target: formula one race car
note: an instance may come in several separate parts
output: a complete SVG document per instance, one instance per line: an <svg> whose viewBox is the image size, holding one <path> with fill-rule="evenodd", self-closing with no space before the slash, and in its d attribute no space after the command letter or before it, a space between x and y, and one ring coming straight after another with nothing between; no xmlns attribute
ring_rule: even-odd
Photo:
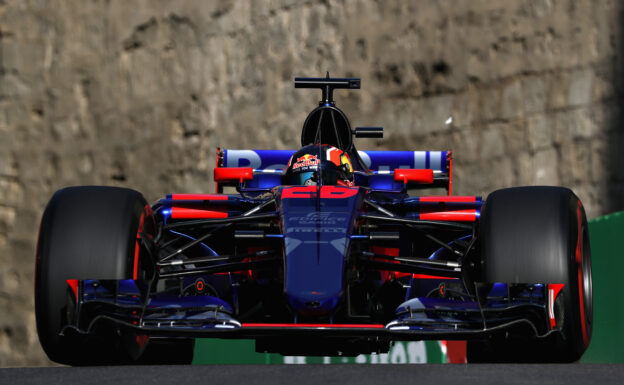
<svg viewBox="0 0 624 385"><path fill-rule="evenodd" d="M149 206L139 192L123 188L90 186L65 188L55 193L44 212L38 241L35 296L37 329L43 348L52 361L73 365L112 363L190 362L195 338L255 339L257 351L296 355L347 355L387 352L393 341L420 340L468 340L467 354L470 362L512 361L569 362L578 360L588 346L592 331L592 281L588 227L582 204L570 189L557 187L521 187L498 190L486 197L452 195L452 153L448 151L357 151L352 138L381 138L382 127L351 127L345 114L336 106L332 96L334 89L360 89L360 80L332 78L295 78L295 88L321 88L322 100L304 121L299 151L217 149L216 194L171 194ZM422 188L439 188L442 196L407 195Z"/></svg>

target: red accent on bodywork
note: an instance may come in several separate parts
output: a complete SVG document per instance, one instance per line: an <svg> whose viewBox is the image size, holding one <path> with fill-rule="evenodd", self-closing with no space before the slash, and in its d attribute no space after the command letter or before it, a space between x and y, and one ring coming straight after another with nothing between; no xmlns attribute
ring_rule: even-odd
<svg viewBox="0 0 624 385"><path fill-rule="evenodd" d="M255 280L256 278L254 275L254 271L251 269L247 269L249 270L235 271L231 273L236 274L246 274L251 280ZM269 250L265 247L253 246L247 248L247 253L252 254L260 251L264 251ZM259 259L257 258L259 257L250 257L242 259L242 262L252 262Z"/></svg>
<svg viewBox="0 0 624 385"><path fill-rule="evenodd" d="M395 257L399 256L399 248L389 248L378 246L372 246L371 250L373 253L386 255ZM438 276L424 274L411 274L413 279L426 279L449 280L456 280L460 278ZM410 273L387 271L380 271L382 276L382 280L386 281L392 277L399 278L411 275ZM399 263L398 261L395 262Z"/></svg>
<svg viewBox="0 0 624 385"><path fill-rule="evenodd" d="M352 188L341 186L321 186L321 199L340 199L352 197L358 193L358 188Z"/></svg>
<svg viewBox="0 0 624 385"><path fill-rule="evenodd" d="M132 277L134 281L138 279L138 266L140 250L140 245L139 240L138 238L135 242L134 260L133 263L133 273Z"/></svg>
<svg viewBox="0 0 624 385"><path fill-rule="evenodd" d="M135 340L136 344L142 348L146 346L149 341L149 337L145 334L135 335Z"/></svg>
<svg viewBox="0 0 624 385"><path fill-rule="evenodd" d="M322 186L320 189L320 199L340 199L352 197L358 193L358 188L331 186ZM287 187L283 188L281 197L282 199L297 198L311 198L316 197L317 186L295 186L293 187Z"/></svg>
<svg viewBox="0 0 624 385"><path fill-rule="evenodd" d="M469 209L467 210L439 211L420 212L420 220L429 220L452 221L468 221L472 222L476 221L476 209Z"/></svg>
<svg viewBox="0 0 624 385"><path fill-rule="evenodd" d="M415 279L427 279L446 280L456 280L460 278L447 277L439 276L428 275L424 274L412 274L412 278Z"/></svg>
<svg viewBox="0 0 624 385"><path fill-rule="evenodd" d="M433 183L433 169L394 169L394 181L401 182L405 184L412 183L429 184Z"/></svg>
<svg viewBox="0 0 624 385"><path fill-rule="evenodd" d="M356 328L368 328L383 329L385 325L377 324L312 324L297 324L277 323L273 324L267 323L243 323L242 326L243 328L247 327L252 328L274 327L287 328L326 328L333 329Z"/></svg>
<svg viewBox="0 0 624 385"><path fill-rule="evenodd" d="M171 219L204 219L225 218L229 217L227 211L206 210L198 209L185 208L175 207L171 207Z"/></svg>
<svg viewBox="0 0 624 385"><path fill-rule="evenodd" d="M477 209L460 209L454 210L448 207L445 203L476 203L477 199L476 196L424 196L419 198L420 203L427 204L421 206L420 219L425 220L459 221L465 221L474 222L477 218Z"/></svg>
<svg viewBox="0 0 624 385"><path fill-rule="evenodd" d="M73 292L77 302L78 300L78 280L70 279L72 280L67 280L67 284L69 285Z"/></svg>
<svg viewBox="0 0 624 385"><path fill-rule="evenodd" d="M313 194L317 191L317 186L297 186L295 187L287 187L283 188L281 196L282 199L295 198L312 198Z"/></svg>
<svg viewBox="0 0 624 385"><path fill-rule="evenodd" d="M228 200L228 195L212 194L172 194L171 196L172 200Z"/></svg>
<svg viewBox="0 0 624 385"><path fill-rule="evenodd" d="M373 253L396 257L399 256L399 248L390 248L378 246L372 246L371 250ZM410 275L410 273L399 272L383 270L380 270L381 278L382 281L385 282L391 279L404 277ZM376 259L383 262L387 260L381 259ZM399 261L394 261L395 263L399 264Z"/></svg>
<svg viewBox="0 0 624 385"><path fill-rule="evenodd" d="M552 331L556 326L556 321L554 311L554 304L557 297L563 288L565 284L547 284L548 296L548 312L550 323L550 327Z"/></svg>
<svg viewBox="0 0 624 385"><path fill-rule="evenodd" d="M372 246L371 251L378 254L382 254L390 256L397 257L399 254L399 248L390 248L378 246Z"/></svg>
<svg viewBox="0 0 624 385"><path fill-rule="evenodd" d="M248 167L244 168L229 168L219 167L214 169L214 178L215 182L227 182L238 181L240 184L247 180L253 180L253 169Z"/></svg>

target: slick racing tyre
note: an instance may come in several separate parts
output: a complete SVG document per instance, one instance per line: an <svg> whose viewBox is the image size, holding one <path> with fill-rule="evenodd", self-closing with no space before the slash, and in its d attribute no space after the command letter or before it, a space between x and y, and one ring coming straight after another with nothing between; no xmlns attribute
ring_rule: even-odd
<svg viewBox="0 0 624 385"><path fill-rule="evenodd" d="M150 208L141 194L130 189L110 187L87 186L66 188L56 192L45 209L40 228L36 259L35 282L35 304L37 331L42 347L50 359L58 363L70 365L85 365L123 363L140 354L143 346L132 348L122 341L136 338L121 338L119 331L108 332L103 338L78 338L72 333L61 333L75 318L76 296L67 280L96 279L105 280L146 279L145 249L140 237L149 237L154 234L154 220Z"/></svg>
<svg viewBox="0 0 624 385"><path fill-rule="evenodd" d="M520 187L498 190L489 195L482 211L480 228L483 282L564 284L554 303L555 328L560 331L549 338L541 339L536 338L518 339L493 338L485 341L468 341L467 352L469 362L578 362L591 340L593 316L591 260L587 221L582 204L570 189L556 187Z"/></svg>

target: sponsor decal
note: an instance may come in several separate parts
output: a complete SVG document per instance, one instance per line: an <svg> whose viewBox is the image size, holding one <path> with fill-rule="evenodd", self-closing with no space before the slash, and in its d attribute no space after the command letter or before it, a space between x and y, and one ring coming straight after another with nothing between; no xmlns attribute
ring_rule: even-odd
<svg viewBox="0 0 624 385"><path fill-rule="evenodd" d="M368 169L375 170L393 170L397 168L428 169L448 171L446 151L357 151L360 157ZM224 152L224 167L250 167L254 169L285 169L290 162L295 162L296 159L289 160L295 152L294 150L226 150ZM339 163L344 163L341 159Z"/></svg>
<svg viewBox="0 0 624 385"><path fill-rule="evenodd" d="M338 227L319 227L321 228L313 227L291 227L287 229L286 233L346 233L346 229Z"/></svg>
<svg viewBox="0 0 624 385"><path fill-rule="evenodd" d="M303 167L318 166L320 163L320 159L315 155L314 155L307 154L303 156L296 159L295 163L292 165L292 169L295 170L300 168Z"/></svg>
<svg viewBox="0 0 624 385"><path fill-rule="evenodd" d="M335 225L339 222L343 222L348 219L345 217L335 216L334 212L311 212L304 216L295 216L288 218L289 221L296 222L302 225Z"/></svg>

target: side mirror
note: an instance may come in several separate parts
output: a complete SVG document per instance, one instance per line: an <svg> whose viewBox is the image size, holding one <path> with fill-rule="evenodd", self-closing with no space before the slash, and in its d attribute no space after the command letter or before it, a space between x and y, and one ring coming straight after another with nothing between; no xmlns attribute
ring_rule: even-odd
<svg viewBox="0 0 624 385"><path fill-rule="evenodd" d="M244 181L248 181L253 180L253 169L248 167L246 168L237 168L219 167L214 168L214 181L218 183L229 182L237 182L242 184Z"/></svg>
<svg viewBox="0 0 624 385"><path fill-rule="evenodd" d="M383 127L356 127L352 134L354 134L356 138L383 138Z"/></svg>
<svg viewBox="0 0 624 385"><path fill-rule="evenodd" d="M394 182L400 182L406 185L411 184L432 184L434 180L434 174L432 169L394 169Z"/></svg>

